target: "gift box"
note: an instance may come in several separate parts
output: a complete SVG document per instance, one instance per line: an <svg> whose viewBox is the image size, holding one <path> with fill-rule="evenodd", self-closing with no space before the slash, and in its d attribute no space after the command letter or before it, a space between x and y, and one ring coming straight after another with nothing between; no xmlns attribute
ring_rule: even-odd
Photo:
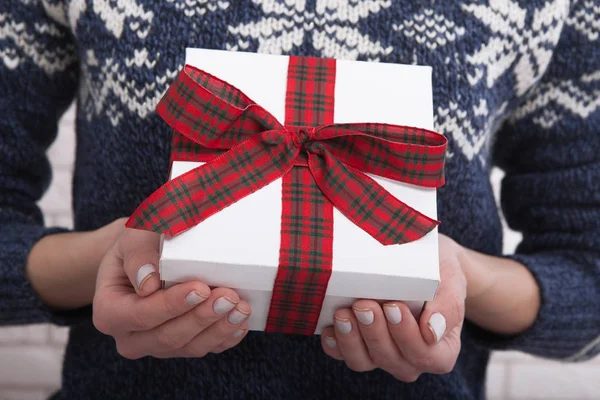
<svg viewBox="0 0 600 400"><path fill-rule="evenodd" d="M443 184L443 159L447 140L433 130L431 71L430 67L270 55L199 49L187 49L186 64L157 107L158 113L174 129L173 152L169 182L147 199L130 219L128 226L162 233L159 275L166 285L198 279L211 286L233 288L252 306L249 329L302 334L319 333L332 323L334 310L351 305L358 298L405 301L417 315L425 302L434 298L439 282L436 188Z"/></svg>

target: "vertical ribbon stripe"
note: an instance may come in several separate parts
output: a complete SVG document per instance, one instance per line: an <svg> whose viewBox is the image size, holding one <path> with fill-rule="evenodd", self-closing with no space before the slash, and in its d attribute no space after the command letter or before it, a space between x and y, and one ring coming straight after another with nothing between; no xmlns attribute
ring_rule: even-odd
<svg viewBox="0 0 600 400"><path fill-rule="evenodd" d="M266 332L279 332L310 335L315 331L332 270L333 222L333 206L320 190L308 168L304 167L295 167L288 173L283 176L281 243L279 265L266 326ZM335 79L335 60L292 56L289 60L287 83L285 126L318 126L333 123Z"/></svg>

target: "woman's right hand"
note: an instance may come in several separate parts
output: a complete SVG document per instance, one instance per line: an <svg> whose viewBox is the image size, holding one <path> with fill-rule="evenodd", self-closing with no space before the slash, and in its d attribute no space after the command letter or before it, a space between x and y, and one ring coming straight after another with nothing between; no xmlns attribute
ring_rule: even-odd
<svg viewBox="0 0 600 400"><path fill-rule="evenodd" d="M196 281L178 284L167 289L162 289L156 267L159 260L159 235L151 232L130 229L126 230L107 253L100 264L93 303L93 321L96 329L115 338L118 352L125 358L136 359L146 356L162 358L179 357L202 357L209 353L220 353L238 344L247 333L247 319L251 311L249 304L241 300L236 292L227 288L210 289L206 284Z"/></svg>

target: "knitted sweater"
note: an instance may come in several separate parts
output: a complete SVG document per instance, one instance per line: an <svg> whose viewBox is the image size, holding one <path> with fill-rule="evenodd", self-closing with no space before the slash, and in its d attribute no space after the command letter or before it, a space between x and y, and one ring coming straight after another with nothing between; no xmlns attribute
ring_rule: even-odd
<svg viewBox="0 0 600 400"><path fill-rule="evenodd" d="M580 361L600 352L600 23L600 9L594 0L393 1L389 0L163 0L1 0L0 13L0 325L48 322L72 325L64 363L61 399L223 399L358 398L381 399L482 399L489 352L494 349L511 349L551 358ZM35 241L62 228L45 228L37 202L50 182L50 169L45 153L57 133L57 120L74 98L77 102L77 139L72 201L76 231L92 230L131 213L140 202L168 178L171 130L153 112L158 100L184 61L186 46L428 65L433 67L435 128L448 137L447 184L438 192L440 231L467 247L487 254L502 255L502 225L489 180L491 166L497 165L507 173L502 183L501 204L508 225L524 234L514 258L530 268L541 289L542 306L534 326L518 336L502 337L465 323L461 355L452 373L444 375L423 375L416 383L404 384L380 370L360 374L323 354L318 338L251 332L240 345L222 354L196 359L156 359L126 360L118 355L113 339L98 332L92 324L90 308L64 313L53 312L43 305L24 276L26 258Z"/></svg>

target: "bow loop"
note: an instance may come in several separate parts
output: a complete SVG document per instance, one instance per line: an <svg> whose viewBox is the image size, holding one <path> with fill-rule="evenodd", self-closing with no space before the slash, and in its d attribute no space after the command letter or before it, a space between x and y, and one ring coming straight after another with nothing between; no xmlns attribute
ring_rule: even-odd
<svg viewBox="0 0 600 400"><path fill-rule="evenodd" d="M176 135L180 134L184 137L178 139L180 146L198 147L196 145L211 149L228 149L248 139L257 133L265 130L282 129L282 124L268 112L238 89L224 81L208 73L191 66L186 65L180 72L157 106L157 112L174 130Z"/></svg>
<svg viewBox="0 0 600 400"><path fill-rule="evenodd" d="M447 143L446 138L441 134L421 128L386 124L366 123L354 124L331 124L318 128L314 136L315 143L320 143L327 148L333 157L359 171L415 185L427 187L439 187L444 185L444 160Z"/></svg>

